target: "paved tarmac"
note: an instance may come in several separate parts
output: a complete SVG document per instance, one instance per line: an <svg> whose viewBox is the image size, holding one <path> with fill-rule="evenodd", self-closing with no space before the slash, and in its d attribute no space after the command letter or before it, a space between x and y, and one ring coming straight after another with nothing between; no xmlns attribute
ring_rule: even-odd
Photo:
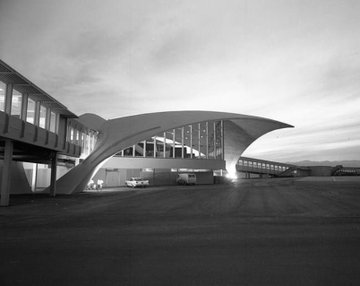
<svg viewBox="0 0 360 286"><path fill-rule="evenodd" d="M228 185L155 187L132 190L127 189L109 190L99 193L87 193L53 198L43 195L11 196L11 207L0 208L0 285L223 285L360 285L360 180L322 180L266 179L238 181Z"/></svg>

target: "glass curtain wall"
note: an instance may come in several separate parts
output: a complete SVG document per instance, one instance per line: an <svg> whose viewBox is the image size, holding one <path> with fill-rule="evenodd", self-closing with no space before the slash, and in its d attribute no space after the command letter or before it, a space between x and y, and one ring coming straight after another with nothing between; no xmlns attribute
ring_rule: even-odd
<svg viewBox="0 0 360 286"><path fill-rule="evenodd" d="M224 159L223 132L223 121L207 121L184 126L162 132L154 136L127 148L118 153L117 156L134 157L169 158L198 159Z"/></svg>

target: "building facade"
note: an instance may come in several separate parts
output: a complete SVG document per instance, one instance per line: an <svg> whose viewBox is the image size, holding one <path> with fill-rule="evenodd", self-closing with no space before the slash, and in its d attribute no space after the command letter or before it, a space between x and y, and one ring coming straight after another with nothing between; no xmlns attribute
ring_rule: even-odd
<svg viewBox="0 0 360 286"><path fill-rule="evenodd" d="M1 205L8 205L10 193L34 192L38 190L48 192L52 195L59 193L70 194L83 191L91 178L100 178L105 181L105 186L121 186L129 176L146 176L155 184L173 184L176 173L189 171L198 173L199 183L213 183L215 175L221 175L226 171L235 172L235 166L242 152L255 140L264 134L273 130L292 126L274 120L253 116L231 113L207 111L179 111L152 113L106 120L94 114L85 114L78 117L59 102L5 63L0 60L0 137Z"/></svg>

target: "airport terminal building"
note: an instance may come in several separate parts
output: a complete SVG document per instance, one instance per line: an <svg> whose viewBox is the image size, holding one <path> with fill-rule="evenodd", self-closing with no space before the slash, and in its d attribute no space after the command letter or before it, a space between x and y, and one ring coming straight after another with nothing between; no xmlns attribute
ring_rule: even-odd
<svg viewBox="0 0 360 286"><path fill-rule="evenodd" d="M152 185L166 185L175 184L177 175L183 172L192 172L197 174L198 184L213 184L228 172L236 172L235 165L246 148L259 137L273 130L292 126L284 123L264 118L239 114L209 111L173 111L143 114L106 120L95 114L76 115L51 96L4 62L0 60L0 161L1 205L9 205L9 195L17 193L48 192L53 196L57 193L70 194L83 191L90 180L103 179L105 188L123 186L126 179L135 176L147 178Z"/></svg>

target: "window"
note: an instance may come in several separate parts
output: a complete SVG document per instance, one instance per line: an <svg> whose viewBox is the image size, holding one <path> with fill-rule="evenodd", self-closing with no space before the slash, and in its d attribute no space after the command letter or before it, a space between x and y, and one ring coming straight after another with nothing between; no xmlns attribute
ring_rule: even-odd
<svg viewBox="0 0 360 286"><path fill-rule="evenodd" d="M147 146L143 143L145 142L139 142L141 143L137 143L135 146L134 144L135 148L135 156L138 157L143 157L144 155L144 149L145 147L143 146Z"/></svg>
<svg viewBox="0 0 360 286"><path fill-rule="evenodd" d="M34 124L35 114L35 101L29 98L28 99L28 103L27 110L26 121L32 124Z"/></svg>
<svg viewBox="0 0 360 286"><path fill-rule="evenodd" d="M215 142L215 149L216 147L215 154L216 154L215 157L217 159L222 159L223 157L222 140L222 122L220 121L216 121L215 124L214 129L215 127L215 137L216 135Z"/></svg>
<svg viewBox="0 0 360 286"><path fill-rule="evenodd" d="M133 155L133 147L128 147L130 148L126 148L124 151L124 156L130 157L128 156L132 157Z"/></svg>
<svg viewBox="0 0 360 286"><path fill-rule="evenodd" d="M40 108L39 126L39 127L44 128L46 128L46 111L47 111L46 107L45 107L41 105Z"/></svg>
<svg viewBox="0 0 360 286"><path fill-rule="evenodd" d="M50 115L50 132L51 132L55 133L56 131L56 114L53 112L51 112Z"/></svg>
<svg viewBox="0 0 360 286"><path fill-rule="evenodd" d="M6 84L4 82L0 81L0 111L5 111L5 100L6 88Z"/></svg>
<svg viewBox="0 0 360 286"><path fill-rule="evenodd" d="M11 111L11 115L15 116L20 118L21 114L22 98L22 94L16 90L14 88L13 91L12 98Z"/></svg>

